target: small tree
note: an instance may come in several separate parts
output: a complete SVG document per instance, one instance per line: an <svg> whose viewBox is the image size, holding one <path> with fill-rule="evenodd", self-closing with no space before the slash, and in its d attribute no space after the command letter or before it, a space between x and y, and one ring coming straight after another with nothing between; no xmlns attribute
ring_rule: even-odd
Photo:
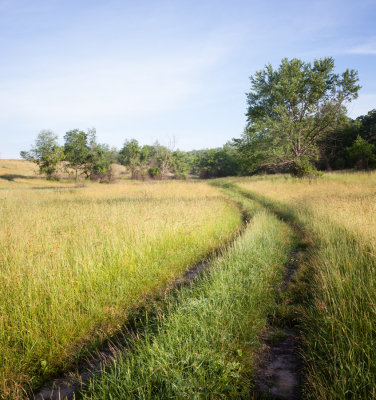
<svg viewBox="0 0 376 400"><path fill-rule="evenodd" d="M80 170L85 171L85 164L87 163L90 151L88 140L89 134L79 130L80 129L76 129L66 132L64 138L65 142L64 146L65 158L68 162L68 167L72 168L75 172L75 179L78 180L78 173Z"/></svg>
<svg viewBox="0 0 376 400"><path fill-rule="evenodd" d="M248 95L247 127L241 139L235 141L244 158L248 160L249 170L254 171L261 168L268 169L289 169L293 173L305 166L309 167L318 157L319 152L317 143L333 126L341 115L345 113L345 104L356 98L359 90L357 71L347 70L341 74L335 74L334 69L334 59L326 58L309 63L296 59L283 59L278 69L274 70L270 64L250 78L251 82L251 89Z"/></svg>
<svg viewBox="0 0 376 400"><path fill-rule="evenodd" d="M51 130L42 130L38 135L34 147L33 146L30 151L21 151L21 157L29 161L36 163L39 167L39 174L46 174L47 179L52 179L57 169L59 162L63 160L64 156L63 148L58 145L58 136L54 134Z"/></svg>
<svg viewBox="0 0 376 400"><path fill-rule="evenodd" d="M359 135L358 136L353 145L347 148L350 158L354 162L355 162L358 169L368 169L369 167L373 167L376 163L375 145L369 143L365 140Z"/></svg>
<svg viewBox="0 0 376 400"><path fill-rule="evenodd" d="M178 178L187 179L187 174L190 168L189 163L189 159L186 152L185 152L177 150L172 153L171 171L175 174L175 178Z"/></svg>
<svg viewBox="0 0 376 400"><path fill-rule="evenodd" d="M115 150L109 148L108 144L100 144L96 143L95 146L91 146L88 156L84 171L86 175L90 180L111 181L112 177L112 164L115 160Z"/></svg>
<svg viewBox="0 0 376 400"><path fill-rule="evenodd" d="M136 173L140 165L140 159L141 149L136 139L132 139L130 140L126 140L122 148L119 152L118 158L120 163L130 169L132 179L136 179Z"/></svg>
<svg viewBox="0 0 376 400"><path fill-rule="evenodd" d="M165 179L172 165L173 161L172 144L168 147L162 146L157 141L154 145L155 153L155 160L159 169L159 176L161 179Z"/></svg>

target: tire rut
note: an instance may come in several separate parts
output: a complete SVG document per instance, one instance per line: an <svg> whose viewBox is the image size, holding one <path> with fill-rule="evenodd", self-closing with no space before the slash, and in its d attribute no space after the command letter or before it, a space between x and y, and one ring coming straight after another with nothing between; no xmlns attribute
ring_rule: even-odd
<svg viewBox="0 0 376 400"><path fill-rule="evenodd" d="M98 350L88 356L79 362L73 370L62 374L58 377L49 381L32 393L29 397L32 400L79 400L81 397L80 393L84 386L89 383L90 379L100 372L103 367L109 364L117 358L120 353L131 349L130 342L145 330L145 324L153 324L156 326L158 322L158 315L165 305L165 300L168 294L172 296L184 287L193 285L199 279L210 265L213 259L219 256L223 249L230 247L238 237L242 235L249 218L241 209L242 219L242 226L227 243L215 250L212 255L206 259L187 269L182 275L166 285L161 296L148 298L146 299L145 304L141 305L129 322L125 324L120 333L113 337Z"/></svg>
<svg viewBox="0 0 376 400"><path fill-rule="evenodd" d="M66 374L65 376L54 379L46 384L32 395L30 399L37 400L78 400L80 397L80 392L85 384L87 384L94 375L99 372L104 366L109 364L116 359L120 351L129 350L129 339L134 338L143 331L144 323L138 323L148 315L148 319L153 318L153 314L157 314L160 309L157 298L152 301L152 307L155 306L155 309L150 311L147 307L141 307L138 313L141 317L135 317L132 322L126 324L119 336L114 339L100 350L96 351L91 357L79 364L75 371ZM165 288L165 294L172 292L174 290L179 290L183 287L193 285L208 267L211 261L206 262L201 262L186 270L184 274L173 281Z"/></svg>
<svg viewBox="0 0 376 400"><path fill-rule="evenodd" d="M272 322L262 336L263 350L259 357L259 363L256 371L255 380L255 388L253 398L258 399L285 400L299 400L301 397L300 387L302 382L301 376L301 372L303 364L300 354L300 332L296 326L284 327L280 327ZM298 260L299 254L298 250L294 249L291 254L291 260L286 269L284 281L279 290L282 294L287 291L298 267Z"/></svg>
<svg viewBox="0 0 376 400"><path fill-rule="evenodd" d="M288 323L278 318L271 318L270 323L261 336L262 344L262 349L259 356L250 397L255 400L300 400L302 397L301 389L303 384L303 361L301 355L301 335L295 318L292 318ZM255 195L242 189L235 184L225 184L225 188L233 190L240 195L256 202L279 218L291 227L296 234L299 248L292 249L290 260L286 266L284 276L284 280L279 289L280 299L290 291L291 283L299 267L299 259L302 254L302 250L307 248L308 244L306 234L291 216L280 210L275 209L264 197ZM284 303L289 309L297 304Z"/></svg>

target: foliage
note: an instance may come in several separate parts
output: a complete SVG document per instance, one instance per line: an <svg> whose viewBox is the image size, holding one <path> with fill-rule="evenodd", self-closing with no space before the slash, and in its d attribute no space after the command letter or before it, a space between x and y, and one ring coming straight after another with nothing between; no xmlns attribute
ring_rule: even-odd
<svg viewBox="0 0 376 400"><path fill-rule="evenodd" d="M370 143L376 145L376 109L373 109L366 114L368 115L360 116L356 119L360 124L360 131L359 133L361 137L362 137Z"/></svg>
<svg viewBox="0 0 376 400"><path fill-rule="evenodd" d="M320 159L317 165L322 169L331 170L353 168L372 168L376 166L373 159L372 153L376 155L372 147L365 151L369 153L368 158L368 162L366 159L362 161L349 150L354 145L358 137L362 138L363 140L372 145L376 145L376 110L372 110L367 115L359 116L355 121L347 117L338 120L336 126L323 138L318 143L320 151Z"/></svg>
<svg viewBox="0 0 376 400"><path fill-rule="evenodd" d="M290 169L290 173L294 176L301 178L307 177L310 178L314 178L321 175L321 173L306 159L299 159L292 165Z"/></svg>
<svg viewBox="0 0 376 400"><path fill-rule="evenodd" d="M112 172L111 165L116 159L115 150L109 148L108 144L104 144L92 143L85 166L85 173L90 180L111 181L112 176Z"/></svg>
<svg viewBox="0 0 376 400"><path fill-rule="evenodd" d="M236 149L229 143L218 149L210 149L197 152L197 157L195 162L196 172L203 179L238 175L240 171L240 166Z"/></svg>
<svg viewBox="0 0 376 400"><path fill-rule="evenodd" d="M64 146L65 158L68 162L67 166L75 170L75 175L76 181L78 178L78 172L80 169L84 169L89 156L88 138L88 134L78 129L67 131L64 137L65 142Z"/></svg>
<svg viewBox="0 0 376 400"><path fill-rule="evenodd" d="M369 143L359 135L358 136L353 145L347 148L349 155L351 160L355 162L358 169L367 169L371 166L375 166L376 162L375 145Z"/></svg>
<svg viewBox="0 0 376 400"><path fill-rule="evenodd" d="M64 149L65 151L65 158L68 162L67 166L75 170L75 178L78 179L78 174L83 173L87 179L98 180L111 180L111 165L115 158L114 155L115 151L110 149L108 145L102 144L98 144L96 140L96 133L95 129L89 129L87 133L78 129L74 129L66 133L64 137L65 141Z"/></svg>
<svg viewBox="0 0 376 400"><path fill-rule="evenodd" d="M137 140L135 138L130 140L126 140L122 148L119 152L118 158L120 163L130 169L133 180L136 176L136 172L140 164L141 149ZM143 156L145 157L145 152Z"/></svg>
<svg viewBox="0 0 376 400"><path fill-rule="evenodd" d="M356 98L360 88L357 84L358 79L357 72L353 70L347 70L341 74L334 73L334 60L330 58L314 60L313 64L296 59L283 59L278 69L274 70L270 64L250 78L251 82L251 90L248 96L247 127L241 139L235 142L240 151L250 161L249 170L254 171L261 168L277 169L282 167L295 170L295 165L305 161L312 162L317 159L319 152L317 144L320 138L326 135L330 129L345 112L345 104Z"/></svg>
<svg viewBox="0 0 376 400"><path fill-rule="evenodd" d="M348 153L347 148L351 146L355 140L361 128L361 124L360 121L355 121L345 116L344 116L338 120L336 124L326 135L319 139L318 146L320 151L319 158L317 165L320 169L329 170L352 168L354 164L350 158Z"/></svg>
<svg viewBox="0 0 376 400"><path fill-rule="evenodd" d="M189 163L190 161L187 152L177 150L172 153L171 169L172 173L174 173L175 178L185 179L187 178L187 174L190 168L190 164Z"/></svg>
<svg viewBox="0 0 376 400"><path fill-rule="evenodd" d="M119 162L130 169L132 179L144 179L147 175L151 178L165 179L168 174L172 174L177 178L184 178L185 175L189 168L186 161L187 158L184 152L178 151L173 152L170 148L163 146L156 142L152 145L145 145L141 147L136 139L132 139L130 140L126 140L122 148L119 153Z"/></svg>
<svg viewBox="0 0 376 400"><path fill-rule="evenodd" d="M33 148L29 151L21 151L21 157L29 161L36 163L39 167L39 174L46 174L47 179L53 179L55 173L58 165L60 161L64 159L63 149L59 146L57 141L58 137L52 131L48 130L44 130L39 133L36 140Z"/></svg>
<svg viewBox="0 0 376 400"><path fill-rule="evenodd" d="M155 166L154 167L150 167L148 170L148 172L150 176L150 177L154 178L160 175L161 171L159 167Z"/></svg>
<svg viewBox="0 0 376 400"><path fill-rule="evenodd" d="M154 145L154 159L156 163L156 164L160 171L159 176L161 179L165 179L168 173L172 167L173 165L173 154L171 149L165 146L160 145L157 141Z"/></svg>

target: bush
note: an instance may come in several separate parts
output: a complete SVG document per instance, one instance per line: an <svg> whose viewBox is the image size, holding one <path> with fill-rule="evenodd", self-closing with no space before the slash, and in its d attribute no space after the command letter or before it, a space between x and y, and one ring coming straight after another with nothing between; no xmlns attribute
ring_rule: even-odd
<svg viewBox="0 0 376 400"><path fill-rule="evenodd" d="M154 167L149 168L148 172L151 178L155 178L160 175L161 171L162 170L158 167L154 166Z"/></svg>
<svg viewBox="0 0 376 400"><path fill-rule="evenodd" d="M311 164L308 160L296 160L290 170L291 175L292 175L299 178L305 178L303 177L312 178L310 179L315 178L322 175L322 172L318 171L315 166Z"/></svg>

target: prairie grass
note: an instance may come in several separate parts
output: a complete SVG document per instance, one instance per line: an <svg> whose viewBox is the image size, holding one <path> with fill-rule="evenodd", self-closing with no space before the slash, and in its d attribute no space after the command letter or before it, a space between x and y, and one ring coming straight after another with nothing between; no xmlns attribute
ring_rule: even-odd
<svg viewBox="0 0 376 400"><path fill-rule="evenodd" d="M58 177L61 178L61 182L54 180L47 181L44 176L39 174L39 169L36 164L25 160L9 159L0 159L0 189L27 188L61 187L63 182L65 186L75 186L74 178L75 176L75 171L66 168L66 163L63 162L58 168L56 172ZM113 180L117 181L126 179L129 180L130 174L128 174L125 167L119 164L112 164L112 172ZM80 184L83 185L83 179L81 176Z"/></svg>
<svg viewBox="0 0 376 400"><path fill-rule="evenodd" d="M220 258L213 261L203 278L194 287L181 291L176 299L171 301L167 312L160 316L159 328L155 334L147 328L145 335L134 341L131 352L124 352L93 381L83 396L85 400L128 399L222 399L249 398L256 356L260 346L259 336L267 323L267 318L276 308L277 289L283 280L284 265L289 258L294 239L290 228L256 204L238 197L249 217L254 215L245 232Z"/></svg>
<svg viewBox="0 0 376 400"><path fill-rule="evenodd" d="M145 296L160 290L170 281L225 242L231 239L242 223L239 208L216 189L204 183L169 182L116 184L112 185L91 184L81 188L69 188L44 182L44 190L31 190L26 183L0 191L0 397L11 399L23 398L26 389L35 387L56 371L66 367L120 328L131 312L141 303Z"/></svg>
<svg viewBox="0 0 376 400"><path fill-rule="evenodd" d="M376 399L376 306L376 174L349 173L332 173L311 182L280 176L232 180L240 187L250 193L252 197L280 214L289 215L291 219L311 235L313 245L307 256L301 279L306 283L305 289L300 289L304 306L301 311L301 320L305 337L306 383L305 392L307 398L318 399Z"/></svg>
<svg viewBox="0 0 376 400"><path fill-rule="evenodd" d="M46 185L46 180L38 175L38 170L37 166L33 163L23 160L14 160L0 159L0 189L16 187L21 185L26 187L31 186L42 186Z"/></svg>

